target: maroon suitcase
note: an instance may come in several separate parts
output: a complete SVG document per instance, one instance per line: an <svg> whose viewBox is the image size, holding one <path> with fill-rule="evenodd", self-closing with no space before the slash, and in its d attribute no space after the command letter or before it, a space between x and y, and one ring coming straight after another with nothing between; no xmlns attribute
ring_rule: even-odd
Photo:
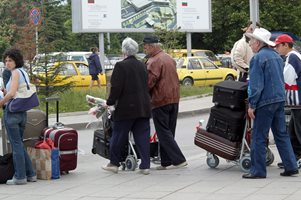
<svg viewBox="0 0 301 200"><path fill-rule="evenodd" d="M195 145L196 145L204 149L209 152L217 155L228 160L235 160L239 158L240 154L240 150L241 142L233 142L228 140L224 138L209 132L201 128L198 128L196 134L194 141Z"/></svg>
<svg viewBox="0 0 301 200"><path fill-rule="evenodd" d="M76 169L77 165L78 142L78 134L76 130L72 128L66 127L61 123L58 122L59 115L58 110L59 110L58 106L59 98L49 97L51 98L46 98L46 110L47 124L48 122L48 102L52 101L56 101L57 116L56 121L57 119L57 123L53 126L48 128L45 128L42 134L43 139L44 138L50 138L54 141L54 146L58 148L59 149L60 163L60 171L63 172L68 172L72 170Z"/></svg>

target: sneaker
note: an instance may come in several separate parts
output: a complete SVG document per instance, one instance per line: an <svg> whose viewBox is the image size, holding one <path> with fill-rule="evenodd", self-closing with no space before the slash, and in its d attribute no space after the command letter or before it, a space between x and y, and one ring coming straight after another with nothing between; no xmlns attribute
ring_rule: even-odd
<svg viewBox="0 0 301 200"><path fill-rule="evenodd" d="M174 165L173 168L181 168L186 166L189 164L185 161L177 165Z"/></svg>
<svg viewBox="0 0 301 200"><path fill-rule="evenodd" d="M149 175L150 174L150 170L148 169L139 169L139 173L146 175Z"/></svg>
<svg viewBox="0 0 301 200"><path fill-rule="evenodd" d="M37 176L35 175L36 176L28 177L27 178L27 182L37 182Z"/></svg>
<svg viewBox="0 0 301 200"><path fill-rule="evenodd" d="M161 166L157 166L156 169L157 170L166 170L168 168L165 166L159 165Z"/></svg>
<svg viewBox="0 0 301 200"><path fill-rule="evenodd" d="M115 173L118 173L118 167L110 163L104 166L102 166L102 169L108 171Z"/></svg>
<svg viewBox="0 0 301 200"><path fill-rule="evenodd" d="M299 171L297 170L292 170L288 171L285 171L279 174L282 176L293 176L299 174Z"/></svg>
<svg viewBox="0 0 301 200"><path fill-rule="evenodd" d="M7 180L6 184L9 185L23 185L27 183L27 180L25 179L15 179L15 177L11 178L13 179Z"/></svg>

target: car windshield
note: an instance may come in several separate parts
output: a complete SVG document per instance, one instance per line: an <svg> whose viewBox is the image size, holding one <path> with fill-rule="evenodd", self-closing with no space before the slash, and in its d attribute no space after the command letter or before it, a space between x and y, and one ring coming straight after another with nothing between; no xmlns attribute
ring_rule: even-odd
<svg viewBox="0 0 301 200"><path fill-rule="evenodd" d="M184 63L184 58L175 58L175 59L177 66L178 69L182 68L182 67Z"/></svg>

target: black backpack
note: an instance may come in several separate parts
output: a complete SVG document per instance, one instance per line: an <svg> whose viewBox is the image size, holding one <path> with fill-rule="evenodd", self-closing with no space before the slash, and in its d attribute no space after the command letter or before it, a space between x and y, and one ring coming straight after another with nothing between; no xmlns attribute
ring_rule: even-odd
<svg viewBox="0 0 301 200"><path fill-rule="evenodd" d="M8 153L3 156L0 156L0 184L5 184L7 180L9 180L13 178L14 173L14 169L12 153Z"/></svg>

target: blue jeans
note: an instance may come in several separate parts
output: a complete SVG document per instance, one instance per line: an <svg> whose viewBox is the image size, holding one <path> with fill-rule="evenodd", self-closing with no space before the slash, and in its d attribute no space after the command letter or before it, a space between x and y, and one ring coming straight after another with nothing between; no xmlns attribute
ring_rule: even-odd
<svg viewBox="0 0 301 200"><path fill-rule="evenodd" d="M36 174L33 168L32 163L25 148L23 144L23 135L26 123L27 117L27 113L25 112L12 113L8 111L7 112L7 108L4 113L4 118L5 126L10 143L12 148L13 158L15 173L14 175L15 179L20 180L24 179L27 177L31 177L36 175Z"/></svg>
<svg viewBox="0 0 301 200"><path fill-rule="evenodd" d="M266 176L266 143L268 134L271 127L273 133L275 142L282 161L284 165L285 171L297 170L297 166L295 157L290 140L288 133L286 131L284 109L284 102L280 102L267 105L256 109L254 122L251 139L251 168L250 173L255 176Z"/></svg>
<svg viewBox="0 0 301 200"><path fill-rule="evenodd" d="M136 146L141 159L141 163L139 167L141 169L150 169L150 125L149 118L137 118L135 119L124 120L118 121L113 121L113 131L112 136L110 142L110 163L116 166L120 166L120 161L123 161L122 155L126 145L128 141L129 132L132 131Z"/></svg>

